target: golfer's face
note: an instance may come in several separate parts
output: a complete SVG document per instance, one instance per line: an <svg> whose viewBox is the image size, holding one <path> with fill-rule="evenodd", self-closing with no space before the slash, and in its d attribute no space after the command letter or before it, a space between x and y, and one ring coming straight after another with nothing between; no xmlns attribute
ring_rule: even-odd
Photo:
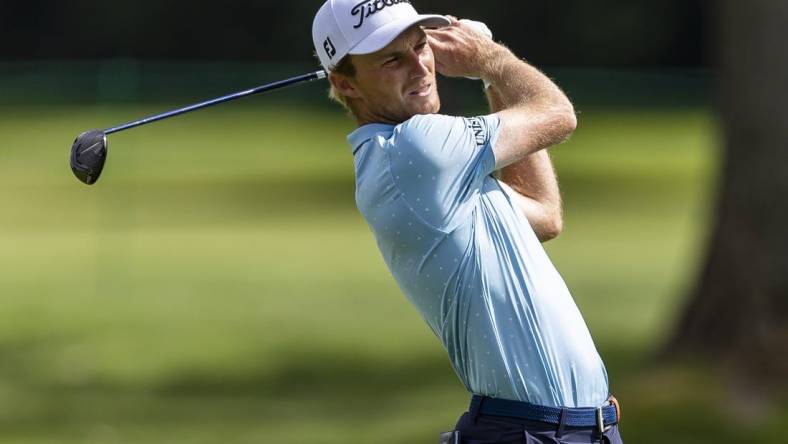
<svg viewBox="0 0 788 444"><path fill-rule="evenodd" d="M363 103L372 114L397 122L402 122L417 114L426 114L437 113L440 108L440 101L437 91L434 57L422 27L414 26L402 34L385 48L375 53L361 56L354 56L354 64L357 70L356 81Z"/></svg>

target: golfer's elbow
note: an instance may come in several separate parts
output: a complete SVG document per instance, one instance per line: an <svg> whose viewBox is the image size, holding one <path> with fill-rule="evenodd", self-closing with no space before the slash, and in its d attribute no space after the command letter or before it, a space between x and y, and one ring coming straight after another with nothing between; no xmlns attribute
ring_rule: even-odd
<svg viewBox="0 0 788 444"><path fill-rule="evenodd" d="M537 236L540 242L546 242L557 238L563 230L564 223L563 218L559 211L558 213L546 218L541 225Z"/></svg>
<svg viewBox="0 0 788 444"><path fill-rule="evenodd" d="M550 106L542 108L540 115L540 125L539 132L542 136L539 144L539 148L545 148L559 144L567 140L575 130L578 124L574 109L568 102L567 103L553 104Z"/></svg>
<svg viewBox="0 0 788 444"><path fill-rule="evenodd" d="M566 137L567 139L577 128L578 122L576 114L574 108L570 105L566 114L564 117L565 120L564 125L565 125Z"/></svg>
<svg viewBox="0 0 788 444"><path fill-rule="evenodd" d="M571 103L566 103L555 111L555 113L552 119L555 127L555 132L559 139L559 143L565 141L573 134L577 127L578 123L574 109Z"/></svg>

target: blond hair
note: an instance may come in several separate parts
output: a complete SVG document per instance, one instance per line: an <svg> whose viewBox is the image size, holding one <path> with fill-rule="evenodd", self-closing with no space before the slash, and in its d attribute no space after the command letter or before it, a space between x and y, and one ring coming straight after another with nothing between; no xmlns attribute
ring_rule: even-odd
<svg viewBox="0 0 788 444"><path fill-rule="evenodd" d="M331 72L343 75L347 77L354 77L356 74L356 70L351 59L351 55L347 55L340 60ZM353 111L350 107L348 97L345 96L331 84L330 89L328 94L330 99L340 104L348 111L352 113Z"/></svg>

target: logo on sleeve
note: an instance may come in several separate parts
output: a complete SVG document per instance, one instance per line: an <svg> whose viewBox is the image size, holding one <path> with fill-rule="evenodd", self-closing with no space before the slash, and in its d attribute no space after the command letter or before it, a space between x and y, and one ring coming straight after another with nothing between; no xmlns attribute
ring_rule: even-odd
<svg viewBox="0 0 788 444"><path fill-rule="evenodd" d="M477 117L466 119L468 128L473 134L477 147L481 148L486 144L487 136L486 131L481 119Z"/></svg>

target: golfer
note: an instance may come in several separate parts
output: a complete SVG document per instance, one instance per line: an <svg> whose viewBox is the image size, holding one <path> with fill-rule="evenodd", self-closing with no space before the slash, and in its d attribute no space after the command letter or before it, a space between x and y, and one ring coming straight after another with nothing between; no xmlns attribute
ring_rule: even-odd
<svg viewBox="0 0 788 444"><path fill-rule="evenodd" d="M563 142L575 130L576 120L571 102L547 77L475 28L452 17L418 14L408 0L327 0L317 13L313 26L314 48L329 76L332 97L344 105L358 122L358 128L348 136L355 162L357 206L370 227L391 274L448 352L453 368L472 396L469 410L460 419L454 431L441 434L441 443L620 443L617 402L610 396L606 371L584 321L565 284L540 244L558 235L562 228L561 203L557 182L546 148ZM483 78L491 110L490 115L467 117L441 115L436 73L451 77Z"/></svg>

